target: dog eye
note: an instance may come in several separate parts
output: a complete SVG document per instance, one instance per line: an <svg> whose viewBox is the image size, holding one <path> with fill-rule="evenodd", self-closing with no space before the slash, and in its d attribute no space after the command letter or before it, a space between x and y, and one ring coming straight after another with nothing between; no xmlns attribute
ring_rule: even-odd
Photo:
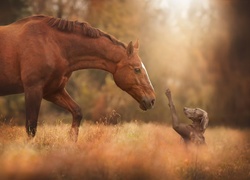
<svg viewBox="0 0 250 180"><path fill-rule="evenodd" d="M140 68L136 68L135 67L134 72L137 74L141 73L141 69Z"/></svg>

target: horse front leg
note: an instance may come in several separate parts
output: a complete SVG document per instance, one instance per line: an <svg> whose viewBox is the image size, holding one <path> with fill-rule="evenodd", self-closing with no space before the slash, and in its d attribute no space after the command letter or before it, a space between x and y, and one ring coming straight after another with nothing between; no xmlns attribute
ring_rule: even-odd
<svg viewBox="0 0 250 180"><path fill-rule="evenodd" d="M81 110L79 106L71 97L64 88L61 90L60 90L55 93L45 97L43 98L69 111L70 112L71 112L73 119L72 126L70 132L70 136L71 140L75 142L77 141L79 129L80 123L82 119L82 115Z"/></svg>
<svg viewBox="0 0 250 180"><path fill-rule="evenodd" d="M40 108L42 97L42 91L40 88L36 87L32 88L25 88L25 97L26 115L26 131L29 137L34 137L36 133L38 116Z"/></svg>

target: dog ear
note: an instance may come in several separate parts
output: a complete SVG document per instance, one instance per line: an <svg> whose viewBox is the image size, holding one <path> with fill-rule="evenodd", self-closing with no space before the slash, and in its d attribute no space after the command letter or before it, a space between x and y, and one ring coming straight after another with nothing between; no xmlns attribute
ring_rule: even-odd
<svg viewBox="0 0 250 180"><path fill-rule="evenodd" d="M201 126L203 131L205 131L208 125L209 120L207 112L204 112L203 115L201 122Z"/></svg>

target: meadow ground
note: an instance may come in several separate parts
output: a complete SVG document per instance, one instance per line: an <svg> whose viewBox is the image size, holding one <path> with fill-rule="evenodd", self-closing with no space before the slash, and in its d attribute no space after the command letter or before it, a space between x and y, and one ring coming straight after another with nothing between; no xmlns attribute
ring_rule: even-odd
<svg viewBox="0 0 250 180"><path fill-rule="evenodd" d="M238 179L236 180L250 179L250 134L249 129L241 130L221 127L213 128L208 128L205 134L207 143L207 148L199 148L193 147L185 148L178 135L169 126L150 123L126 123L114 126L108 126L91 124L84 122L80 129L79 138L77 143L70 142L68 138L68 133L70 125L60 123L56 125L39 125L37 135L32 141L28 140L23 126L14 126L2 124L0 127L0 179L52 179L59 180L63 179L104 180L157 180L178 179L182 180L195 179L200 179L204 180L209 179Z"/></svg>

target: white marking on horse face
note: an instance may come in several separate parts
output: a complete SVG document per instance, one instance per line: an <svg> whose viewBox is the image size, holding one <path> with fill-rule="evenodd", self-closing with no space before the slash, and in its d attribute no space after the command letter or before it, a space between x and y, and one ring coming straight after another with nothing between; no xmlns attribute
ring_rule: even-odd
<svg viewBox="0 0 250 180"><path fill-rule="evenodd" d="M142 70L143 68L145 72L149 83L150 83L150 85L154 91L154 89L153 86L150 80L146 69L143 63L144 62L141 62Z"/></svg>

